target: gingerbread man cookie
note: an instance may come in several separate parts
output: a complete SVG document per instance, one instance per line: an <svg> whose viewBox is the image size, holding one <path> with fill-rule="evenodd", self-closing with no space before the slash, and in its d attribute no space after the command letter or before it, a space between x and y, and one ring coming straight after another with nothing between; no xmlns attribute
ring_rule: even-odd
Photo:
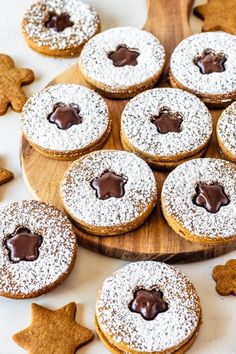
<svg viewBox="0 0 236 354"><path fill-rule="evenodd" d="M9 105L11 105L14 111L19 112L22 110L23 106L27 99L21 87L23 85L31 83L34 79L34 74L32 70L24 68L19 68L15 67L14 61L8 56L4 54L0 54L0 115L5 114Z"/></svg>
<svg viewBox="0 0 236 354"><path fill-rule="evenodd" d="M197 6L194 10L194 14L203 20L204 20L203 31L222 31L231 33L236 35L236 24L235 20L236 14L235 0L209 0L208 3L200 6Z"/></svg>
<svg viewBox="0 0 236 354"><path fill-rule="evenodd" d="M214 267L212 275L214 280L216 281L216 290L219 294L224 296L229 295L231 294L236 296L236 260L234 259L227 261L226 265L219 265L215 267Z"/></svg>
<svg viewBox="0 0 236 354"><path fill-rule="evenodd" d="M76 304L72 302L65 306L57 310L53 311L36 304L32 304L32 321L29 327L15 334L13 338L16 343L25 349L31 354L43 353L74 354L76 350L93 340L94 335L92 331L80 325L75 321L76 311Z"/></svg>

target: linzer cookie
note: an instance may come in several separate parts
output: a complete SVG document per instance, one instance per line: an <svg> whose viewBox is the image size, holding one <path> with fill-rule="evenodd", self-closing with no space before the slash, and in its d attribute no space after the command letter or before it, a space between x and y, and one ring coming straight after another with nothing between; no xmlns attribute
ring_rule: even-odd
<svg viewBox="0 0 236 354"><path fill-rule="evenodd" d="M22 30L24 37L31 48L43 54L55 56L71 56L79 54L84 44L93 36L100 31L100 20L95 9L80 1L76 0L41 0L33 4L25 14L22 24Z"/></svg>
<svg viewBox="0 0 236 354"><path fill-rule="evenodd" d="M193 35L182 41L176 48L171 56L170 65L170 81L172 86L183 89L195 94L199 97L207 104L214 106L224 106L228 104L236 98L236 36L222 32L206 32Z"/></svg>
<svg viewBox="0 0 236 354"><path fill-rule="evenodd" d="M8 56L4 54L0 54L0 115L5 114L7 110L9 105L11 105L12 109L17 112L21 112L22 109L27 99L25 94L21 86L31 83L34 79L34 74L32 70L24 68L19 68L15 67L14 61Z"/></svg>
<svg viewBox="0 0 236 354"><path fill-rule="evenodd" d="M195 96L187 92L178 89L168 88L156 88L140 94L131 100L126 106L122 114L121 123L121 139L124 149L134 152L147 161L153 168L171 168L191 158L195 158L200 156L204 153L212 132L212 120L209 112L205 105Z"/></svg>
<svg viewBox="0 0 236 354"><path fill-rule="evenodd" d="M234 162L236 161L236 103L233 103L222 113L217 123L217 136L219 145L226 158Z"/></svg>
<svg viewBox="0 0 236 354"><path fill-rule="evenodd" d="M36 201L23 201L13 203L0 210L0 237L1 241L0 254L0 295L7 297L19 299L35 297L47 292L59 285L66 279L72 270L76 256L76 237L69 221L63 213L54 207L44 203Z"/></svg>
<svg viewBox="0 0 236 354"><path fill-rule="evenodd" d="M110 132L111 124L108 108L103 98L91 90L83 86L70 84L62 84L49 87L44 90L37 93L29 99L24 108L21 121L24 136L34 148L47 157L62 160L73 160L84 154L99 148L103 146L107 140Z"/></svg>
<svg viewBox="0 0 236 354"><path fill-rule="evenodd" d="M98 295L96 306L96 329L99 337L111 353L118 354L126 354L153 353L158 354L165 353L182 354L191 347L197 336L201 325L201 309L199 297L192 283L188 280L186 276L178 270L166 264L157 262L136 262L128 265L115 272L110 278L106 279Z"/></svg>
<svg viewBox="0 0 236 354"><path fill-rule="evenodd" d="M89 233L102 236L122 234L136 228L144 222L154 207L157 200L157 190L155 178L153 173L145 161L131 153L122 151L106 150L101 150L82 157L73 163L65 174L61 186L61 196L65 211L79 228Z"/></svg>
<svg viewBox="0 0 236 354"><path fill-rule="evenodd" d="M145 31L130 27L120 27L107 30L91 39L82 50L79 62L80 69L86 81L90 84L97 90L109 97L118 98L124 98L131 97L155 85L162 71L165 60L165 51L159 40L150 33Z"/></svg>
<svg viewBox="0 0 236 354"><path fill-rule="evenodd" d="M164 183L161 196L163 214L169 224L177 234L191 241L206 244L215 244L231 242L236 239L236 217L235 213L236 201L236 166L228 161L210 158L206 158L188 161L179 166L173 171L169 175Z"/></svg>
<svg viewBox="0 0 236 354"><path fill-rule="evenodd" d="M51 310L36 304L32 304L32 322L28 327L14 335L13 340L19 345L25 349L31 354L35 354L39 353L50 354L54 353L61 354L74 354L76 350L93 340L94 335L92 331L80 325L75 321L76 313L76 303L69 303L69 304L57 310Z"/></svg>

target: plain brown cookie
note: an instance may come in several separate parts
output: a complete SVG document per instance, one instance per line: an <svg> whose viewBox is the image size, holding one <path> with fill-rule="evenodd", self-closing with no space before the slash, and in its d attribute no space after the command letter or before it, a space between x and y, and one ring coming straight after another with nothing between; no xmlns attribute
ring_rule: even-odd
<svg viewBox="0 0 236 354"><path fill-rule="evenodd" d="M25 349L31 354L50 354L54 353L59 354L74 354L79 348L93 340L94 336L92 331L80 325L75 321L76 311L76 304L73 302L57 310L53 311L36 304L32 304L32 321L29 327L17 333L13 336L13 340L19 345Z"/></svg>
<svg viewBox="0 0 236 354"><path fill-rule="evenodd" d="M10 181L14 178L14 174L11 172L7 170L6 169L0 168L0 185L2 185Z"/></svg>
<svg viewBox="0 0 236 354"><path fill-rule="evenodd" d="M22 110L23 106L27 99L24 92L20 86L31 83L34 79L34 74L32 70L23 68L19 68L15 67L14 61L8 56L4 54L0 54L0 115L5 114L9 105L11 105L14 111L19 112Z"/></svg>
<svg viewBox="0 0 236 354"><path fill-rule="evenodd" d="M231 33L236 35L236 21L235 23L236 11L235 0L208 0L208 4L197 6L194 10L194 14L198 17L204 20L203 31L223 31Z"/></svg>
<svg viewBox="0 0 236 354"><path fill-rule="evenodd" d="M221 295L226 296L231 294L236 296L236 259L234 259L227 261L226 265L219 265L215 267L214 267L212 275L214 280L216 281L216 291Z"/></svg>

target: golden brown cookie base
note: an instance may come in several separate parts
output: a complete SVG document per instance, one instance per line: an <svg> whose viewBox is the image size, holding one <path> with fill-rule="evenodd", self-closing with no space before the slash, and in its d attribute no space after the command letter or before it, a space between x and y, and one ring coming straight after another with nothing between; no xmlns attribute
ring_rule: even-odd
<svg viewBox="0 0 236 354"><path fill-rule="evenodd" d="M224 237L217 236L217 238L213 239L206 235L200 236L199 236L192 234L178 222L177 221L173 216L169 214L165 207L165 201L162 197L161 204L161 206L163 214L167 222L172 229L180 236L188 240L189 241L207 245L214 245L230 243L234 241L236 241L236 235L231 236L226 238Z"/></svg>
<svg viewBox="0 0 236 354"><path fill-rule="evenodd" d="M150 89L154 87L160 77L163 68L152 77L145 81L137 85L131 86L128 88L121 88L117 90L113 89L110 87L102 84L94 80L86 74L81 65L79 67L82 75L89 85L100 94L105 96L109 98L118 99L122 99L131 98L144 91L148 89Z"/></svg>
<svg viewBox="0 0 236 354"><path fill-rule="evenodd" d="M222 108L226 107L233 102L236 98L236 92L229 93L224 95L212 95L202 94L191 90L187 87L183 86L182 84L177 81L170 71L169 75L169 79L170 83L173 88L178 88L189 92L196 95L198 97L209 107L214 108Z"/></svg>
<svg viewBox="0 0 236 354"><path fill-rule="evenodd" d="M217 133L217 138L219 146L222 152L226 158L228 160L234 162L236 162L236 156L229 151L225 146L218 133L218 130Z"/></svg>
<svg viewBox="0 0 236 354"><path fill-rule="evenodd" d="M174 168L180 164L189 160L192 159L201 157L206 151L208 142L207 142L203 148L201 145L200 149L196 149L193 154L190 153L177 155L173 158L168 159L170 160L165 160L158 157L155 159L137 149L132 145L128 143L128 140L123 136L125 135L121 134L121 142L124 149L124 150L129 151L134 153L145 160L153 169L169 170Z"/></svg>
<svg viewBox="0 0 236 354"><path fill-rule="evenodd" d="M146 211L141 215L139 215L136 219L131 222L126 224L122 224L114 226L94 226L84 223L77 219L72 215L70 213L64 206L65 211L77 228L78 228L87 233L98 236L110 236L124 234L132 230L137 228L144 223L147 218L152 211L156 204L157 200L157 195L155 195L153 199L149 204ZM63 198L62 201L63 203Z"/></svg>
<svg viewBox="0 0 236 354"><path fill-rule="evenodd" d="M108 340L104 334L101 330L98 323L97 319L95 317L95 321L96 331L100 339L105 346L111 353L116 354L132 354L136 352L126 352L122 351L116 347L111 343ZM170 352L168 352L168 354L172 353L173 354L183 354L192 346L196 339L200 328L201 322L200 320L199 323L199 324L195 332L189 340L180 348L176 351ZM160 354L158 353L149 353L151 354ZM137 352L137 354L141 354L143 353ZM148 353L144 353L147 354L149 354Z"/></svg>
<svg viewBox="0 0 236 354"><path fill-rule="evenodd" d="M62 50L58 49L53 49L48 46L40 46L30 39L24 31L22 31L24 37L29 47L37 52L47 56L64 57L71 57L78 56L86 42L81 43L81 44L76 47L69 47ZM95 35L99 33L101 29L101 25L99 21L97 31L93 34Z"/></svg>
<svg viewBox="0 0 236 354"><path fill-rule="evenodd" d="M111 121L110 119L109 125L102 137L101 137L91 144L82 149L73 151L61 152L44 149L36 144L34 144L25 134L24 136L29 143L33 146L36 151L48 158L59 160L70 161L75 160L84 155L93 151L101 149L104 146L108 139L110 135L111 129Z"/></svg>

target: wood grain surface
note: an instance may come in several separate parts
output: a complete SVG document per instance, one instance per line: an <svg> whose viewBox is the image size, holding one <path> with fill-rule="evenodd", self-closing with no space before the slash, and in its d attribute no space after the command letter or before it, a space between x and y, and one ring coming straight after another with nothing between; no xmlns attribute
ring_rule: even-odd
<svg viewBox="0 0 236 354"><path fill-rule="evenodd" d="M172 263L198 261L224 254L236 248L236 243L229 244L212 247L199 245L186 241L173 232L164 219L160 210L160 201L147 221L138 229L122 236L102 237L92 236L76 229L79 244L96 252L117 258L134 261L155 259ZM173 50L180 41L191 34L188 20L193 0L148 0L148 17L144 28L158 37L166 49L167 61L159 86L168 86L168 74L169 58ZM22 137L21 156L21 162L24 179L32 195L36 199L51 203L62 209L62 205L59 193L59 185L65 171L72 162L57 161L49 159L41 155L32 148L26 140ZM105 148L110 149L122 149L119 134L121 113L127 101L106 99L112 116L112 134ZM76 83L88 86L81 76L77 63L55 78L49 85L61 83ZM214 133L207 151L206 156L222 158L217 143L214 129ZM159 192L168 172L155 172L158 183ZM211 111L214 121L214 128L221 111Z"/></svg>

